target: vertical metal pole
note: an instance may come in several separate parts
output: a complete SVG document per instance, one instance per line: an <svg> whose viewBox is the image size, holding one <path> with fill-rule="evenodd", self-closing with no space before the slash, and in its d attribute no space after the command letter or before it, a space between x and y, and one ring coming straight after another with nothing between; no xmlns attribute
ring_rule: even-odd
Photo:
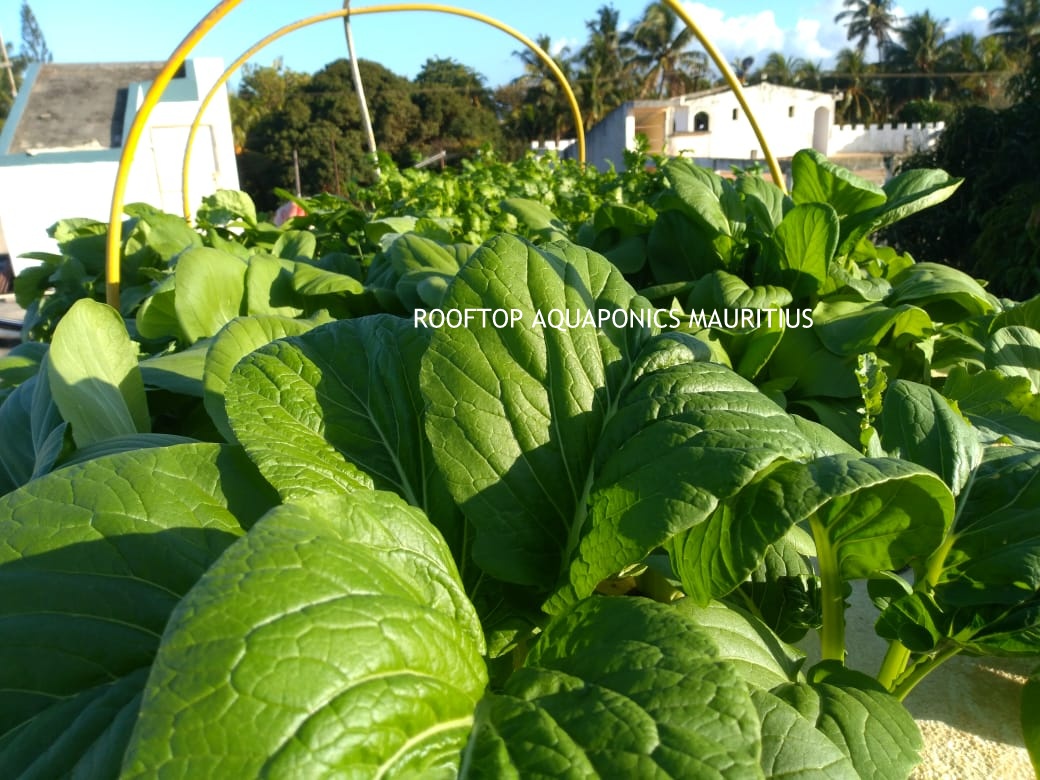
<svg viewBox="0 0 1040 780"><path fill-rule="evenodd" d="M361 117L362 127L366 137L377 180L382 176L379 166L375 139L361 77L355 54L350 22L349 6L351 0L344 0L343 9L349 12L344 17L344 23L347 47L353 82L358 96Z"/></svg>
<svg viewBox="0 0 1040 780"><path fill-rule="evenodd" d="M298 152L297 148L293 147L293 162L295 181L295 193L298 198L302 196L300 172Z"/></svg>

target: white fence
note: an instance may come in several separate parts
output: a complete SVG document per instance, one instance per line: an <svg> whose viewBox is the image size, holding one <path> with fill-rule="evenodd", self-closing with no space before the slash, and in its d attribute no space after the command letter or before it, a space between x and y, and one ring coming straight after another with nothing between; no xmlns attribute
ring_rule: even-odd
<svg viewBox="0 0 1040 780"><path fill-rule="evenodd" d="M942 121L932 123L901 123L877 125L834 125L831 130L828 146L828 154L855 153L899 154L919 151L933 146L938 136L946 126Z"/></svg>

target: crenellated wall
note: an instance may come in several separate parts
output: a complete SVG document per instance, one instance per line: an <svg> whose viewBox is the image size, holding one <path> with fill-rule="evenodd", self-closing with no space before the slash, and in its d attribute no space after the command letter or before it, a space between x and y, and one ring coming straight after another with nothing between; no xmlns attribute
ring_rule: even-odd
<svg viewBox="0 0 1040 780"><path fill-rule="evenodd" d="M831 129L827 152L830 155L849 153L901 154L919 151L932 146L946 125L942 121L932 123L898 123L878 125L834 125Z"/></svg>

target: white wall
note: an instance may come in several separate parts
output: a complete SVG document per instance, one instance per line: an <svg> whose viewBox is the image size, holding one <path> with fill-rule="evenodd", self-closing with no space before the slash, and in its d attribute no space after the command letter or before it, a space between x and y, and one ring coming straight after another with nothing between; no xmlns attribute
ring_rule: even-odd
<svg viewBox="0 0 1040 780"><path fill-rule="evenodd" d="M740 159L763 159L764 155L746 115L732 92L728 91L681 101L675 112L675 120L667 151L674 155L682 153L699 158ZM833 98L828 94L762 84L745 88L746 97L775 157L789 157L800 149L813 147L817 108L828 112L828 125L833 115ZM694 132L696 114L706 113L709 121L707 132Z"/></svg>
<svg viewBox="0 0 1040 780"><path fill-rule="evenodd" d="M857 153L900 154L919 151L933 146L938 136L946 126L944 122L934 123L899 123L894 127L890 125L836 125L832 127L827 154Z"/></svg>
<svg viewBox="0 0 1040 780"><path fill-rule="evenodd" d="M16 271L30 263L17 257L24 252L57 252L56 243L45 234L50 225L63 218L85 217L108 222L120 150L114 149L92 152L62 152L0 156L0 226ZM219 58L199 58L186 63L186 78L174 80L150 117L133 160L124 202L145 202L173 213L181 214L181 170L188 130L204 97L225 68ZM237 190L239 186L226 90L222 89L208 107L195 142L189 186L193 212L203 197L220 188ZM132 85L125 124L127 130L146 90L146 85Z"/></svg>
<svg viewBox="0 0 1040 780"><path fill-rule="evenodd" d="M609 114L586 133L586 161L601 171L606 171L612 162L617 171L625 170L623 151L634 148L635 134L635 120L629 113L632 104L626 103ZM567 156L576 159L577 153L577 145L568 149Z"/></svg>

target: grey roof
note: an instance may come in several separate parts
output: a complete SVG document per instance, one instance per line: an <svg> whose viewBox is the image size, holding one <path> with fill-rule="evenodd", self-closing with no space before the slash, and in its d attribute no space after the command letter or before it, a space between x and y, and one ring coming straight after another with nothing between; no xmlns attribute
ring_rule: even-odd
<svg viewBox="0 0 1040 780"><path fill-rule="evenodd" d="M93 149L120 148L128 89L132 83L152 81L161 70L163 62L150 63L43 64L31 88L27 103L16 128L9 152L14 154L36 150L57 149Z"/></svg>

